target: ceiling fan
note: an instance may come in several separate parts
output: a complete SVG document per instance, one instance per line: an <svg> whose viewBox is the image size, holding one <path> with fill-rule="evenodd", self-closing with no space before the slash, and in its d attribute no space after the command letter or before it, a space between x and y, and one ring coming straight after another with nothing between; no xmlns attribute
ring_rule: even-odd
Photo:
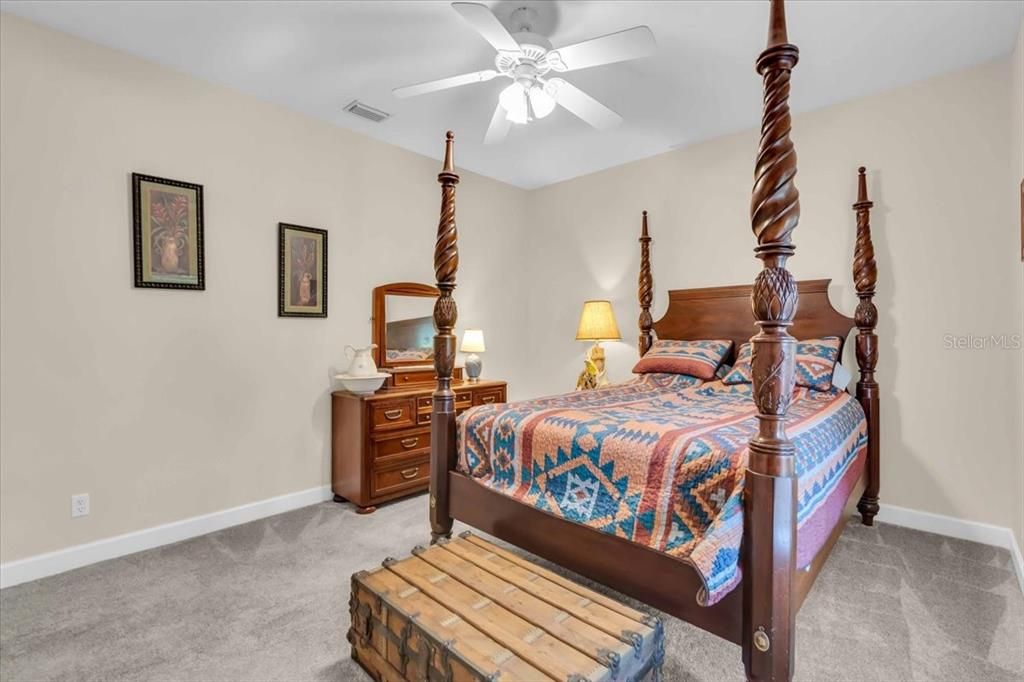
<svg viewBox="0 0 1024 682"><path fill-rule="evenodd" d="M531 30L537 12L526 6L513 11L511 19L516 32L511 34L486 5L470 2L453 2L452 7L497 50L494 69L487 69L393 89L394 96L405 98L504 77L513 81L501 93L484 140L486 144L498 143L505 139L512 124L522 124L547 116L558 104L598 130L608 130L618 125L622 119L618 114L560 77L550 77L551 72L560 73L640 58L653 54L655 49L654 35L648 27L640 26L555 49L545 37Z"/></svg>

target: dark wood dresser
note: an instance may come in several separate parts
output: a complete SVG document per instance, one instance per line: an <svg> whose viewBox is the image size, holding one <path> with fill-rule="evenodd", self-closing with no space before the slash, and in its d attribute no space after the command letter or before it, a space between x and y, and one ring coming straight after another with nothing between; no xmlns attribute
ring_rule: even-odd
<svg viewBox="0 0 1024 682"><path fill-rule="evenodd" d="M356 505L360 513L371 513L379 503L427 490L429 479L431 397L436 387L432 384L416 388L404 388L380 391L371 395L357 395L344 391L332 392L332 488L336 502L349 501ZM459 413L472 406L506 401L506 382L481 380L477 383L458 383L453 386L456 398L456 408Z"/></svg>

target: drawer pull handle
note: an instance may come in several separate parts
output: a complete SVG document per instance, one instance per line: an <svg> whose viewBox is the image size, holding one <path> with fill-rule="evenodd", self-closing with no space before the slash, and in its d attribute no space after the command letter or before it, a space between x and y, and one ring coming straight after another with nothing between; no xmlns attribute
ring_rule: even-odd
<svg viewBox="0 0 1024 682"><path fill-rule="evenodd" d="M400 407L399 409L385 410L383 414L387 420L395 420L399 419L402 415L403 411Z"/></svg>
<svg viewBox="0 0 1024 682"><path fill-rule="evenodd" d="M400 472L403 479L410 480L416 477L419 471L419 467L412 467L414 468L405 469Z"/></svg>
<svg viewBox="0 0 1024 682"><path fill-rule="evenodd" d="M489 396L483 396L480 401L484 404L490 404L495 402L495 396L491 395Z"/></svg>
<svg viewBox="0 0 1024 682"><path fill-rule="evenodd" d="M400 440L400 442L403 448L408 449L414 448L419 442L419 437L411 437Z"/></svg>

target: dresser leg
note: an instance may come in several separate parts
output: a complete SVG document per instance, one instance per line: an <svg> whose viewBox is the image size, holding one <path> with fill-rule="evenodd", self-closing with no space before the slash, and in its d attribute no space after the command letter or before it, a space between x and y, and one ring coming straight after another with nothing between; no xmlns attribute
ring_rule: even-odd
<svg viewBox="0 0 1024 682"><path fill-rule="evenodd" d="M355 508L356 513L361 515L370 514L377 510L376 506L361 506L354 502L351 502ZM351 501L335 493L333 496L333 502L341 504L347 504Z"/></svg>

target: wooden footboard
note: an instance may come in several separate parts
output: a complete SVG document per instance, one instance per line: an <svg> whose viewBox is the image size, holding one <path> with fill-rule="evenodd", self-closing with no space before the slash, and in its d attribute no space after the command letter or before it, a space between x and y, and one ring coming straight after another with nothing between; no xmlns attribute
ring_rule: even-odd
<svg viewBox="0 0 1024 682"><path fill-rule="evenodd" d="M632 597L734 643L740 643L742 615L740 589L735 590L717 603L709 607L699 606L696 596L704 586L695 569L682 561L635 543L544 512L484 486L459 472L449 472L450 514L458 520Z"/></svg>
<svg viewBox="0 0 1024 682"><path fill-rule="evenodd" d="M695 569L684 562L641 545L550 514L486 487L460 472L452 471L447 474L451 517L595 581L736 644L742 641L742 585L711 607L699 606L697 596L704 585ZM812 560L795 573L794 584L795 606L800 608L839 538L866 485L866 471L847 497L843 516Z"/></svg>

